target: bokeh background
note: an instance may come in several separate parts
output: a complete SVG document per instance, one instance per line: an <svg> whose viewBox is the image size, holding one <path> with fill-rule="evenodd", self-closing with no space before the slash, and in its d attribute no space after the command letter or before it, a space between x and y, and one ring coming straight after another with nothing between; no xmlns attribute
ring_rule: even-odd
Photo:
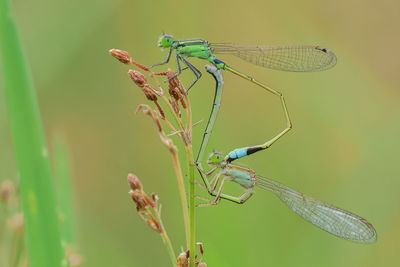
<svg viewBox="0 0 400 267"><path fill-rule="evenodd" d="M214 42L232 42L246 44L313 44L327 47L336 53L339 63L331 70L318 73L288 73L264 69L231 57L221 58L238 69L283 92L295 128L267 151L258 153L240 162L256 170L261 175L273 178L300 191L359 214L372 222L378 233L378 243L371 245L353 244L330 235L314 227L292 212L274 196L260 190L244 205L223 202L217 207L197 209L197 239L205 245L205 260L209 266L393 266L399 265L400 211L400 168L398 152L400 148L400 96L398 71L400 67L399 2L394 0L374 1L350 0L324 1L305 0L301 1L185 1L181 0L159 1L13 1L14 11L34 78L42 117L50 147L55 136L63 136L68 144L73 175L74 203L79 250L85 258L84 266L169 266L168 254L159 237L141 221L127 193L126 174L131 171L141 178L147 192L156 191L162 201L164 223L177 251L185 244L183 222L176 183L169 153L161 144L152 123L147 117L133 115L137 105L147 101L126 74L128 67L118 62L107 53L111 47L129 51L137 61L147 65L162 61L167 55L156 46L158 36L165 31L178 39L201 38ZM278 132L285 125L279 101L253 85L226 72L222 108L208 149L227 152L236 147L259 143ZM0 86L0 179L17 180L17 171L4 98L4 88ZM204 120L194 131L194 146L197 150L210 108L214 89L213 79L207 73L189 94L193 102L194 121ZM187 71L181 79L188 85L194 77ZM203 70L204 62L194 59L193 63Z"/></svg>

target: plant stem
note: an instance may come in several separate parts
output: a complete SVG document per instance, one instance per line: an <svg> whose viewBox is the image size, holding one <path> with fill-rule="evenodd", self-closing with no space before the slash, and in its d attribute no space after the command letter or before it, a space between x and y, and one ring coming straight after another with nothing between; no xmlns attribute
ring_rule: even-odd
<svg viewBox="0 0 400 267"><path fill-rule="evenodd" d="M194 161L192 143L192 135L193 129L192 118L192 114L190 102L186 93L185 98L187 103L187 107L189 111L187 114L188 115L187 120L188 121L187 128L187 134L190 138L187 138L188 142L185 146L187 154L188 163L189 179L189 202L190 224L190 231L189 252L190 250L189 259L189 266L194 267L195 253L195 187L194 168L195 164Z"/></svg>
<svg viewBox="0 0 400 267"><path fill-rule="evenodd" d="M159 234L161 235L161 236L165 245L166 245L170 258L171 262L173 266L176 266L176 257L173 248L172 244L166 232L165 231Z"/></svg>
<svg viewBox="0 0 400 267"><path fill-rule="evenodd" d="M181 202L183 213L185 228L186 240L186 244L188 248L189 246L190 226L189 216L189 212L187 206L187 201L185 187L183 179L182 171L179 160L177 152L176 153L172 153L173 163L174 161L174 167L177 179Z"/></svg>
<svg viewBox="0 0 400 267"><path fill-rule="evenodd" d="M190 190L190 197L189 208L190 212L188 212L187 203L186 193L184 185L182 172L177 154L173 154L174 166L178 182L178 186L181 198L185 227L186 239L186 243L191 252L190 255L193 255L194 251L195 241L194 233L195 235L194 222L194 162L191 142L192 128L192 115L189 98L185 93L185 97L187 106L187 127L186 131L180 119L174 111L167 98L164 93L161 97L166 104L174 118L177 125L179 125L181 131L181 135L184 140L188 158L189 164ZM191 258L190 262L194 264L194 259L190 256ZM190 215L190 222L189 219L189 213ZM188 133L190 137L188 139Z"/></svg>
<svg viewBox="0 0 400 267"><path fill-rule="evenodd" d="M176 266L176 258L174 250L171 242L165 230L161 217L161 205L159 209L157 206L153 209L155 210L155 215L157 219L161 226L161 230L160 234L162 238L164 243L166 246L173 266Z"/></svg>
<svg viewBox="0 0 400 267"><path fill-rule="evenodd" d="M195 192L194 168L194 160L193 156L192 145L190 144L186 146L187 156L188 156L189 180L190 194L189 199L190 221L190 244L189 248L190 252L190 267L194 267L195 245L195 198L194 200Z"/></svg>
<svg viewBox="0 0 400 267"><path fill-rule="evenodd" d="M52 174L43 130L33 85L13 18L8 0L0 0L0 40L5 86L5 92L18 169L20 176L20 185L22 204L24 215L26 235L30 267L62 267L63 255L59 231L58 218L56 210Z"/></svg>

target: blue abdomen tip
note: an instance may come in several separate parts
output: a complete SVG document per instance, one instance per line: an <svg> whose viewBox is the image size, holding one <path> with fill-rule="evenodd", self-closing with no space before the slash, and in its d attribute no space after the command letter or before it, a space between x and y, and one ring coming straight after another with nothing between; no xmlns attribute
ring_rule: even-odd
<svg viewBox="0 0 400 267"><path fill-rule="evenodd" d="M238 159L247 155L247 148L243 148L241 149L240 149L233 151L231 155L230 156L231 159Z"/></svg>

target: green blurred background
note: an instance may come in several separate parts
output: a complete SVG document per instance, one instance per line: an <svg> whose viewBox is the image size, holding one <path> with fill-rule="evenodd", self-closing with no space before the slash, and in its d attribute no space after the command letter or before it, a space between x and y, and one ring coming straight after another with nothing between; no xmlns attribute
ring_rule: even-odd
<svg viewBox="0 0 400 267"><path fill-rule="evenodd" d="M371 245L354 244L332 236L314 227L289 210L275 197L260 190L243 206L225 202L216 207L197 209L197 239L205 245L205 260L209 266L392 266L399 264L400 212L400 168L398 152L400 148L399 99L399 2L350 0L324 1L182 1L46 1L13 1L14 11L33 74L49 146L56 136L63 135L68 145L72 165L78 246L85 259L84 266L169 266L168 256L159 236L144 224L136 213L127 193L126 174L131 171L141 178L147 192L157 192L162 201L164 224L177 251L185 243L182 216L176 183L169 153L162 145L150 119L133 115L137 105L147 101L126 74L128 67L118 62L107 53L111 47L129 51L136 60L146 65L160 62L167 55L156 47L157 37L165 31L178 39L201 38L214 42L233 42L245 44L313 44L327 47L338 55L338 65L330 71L315 73L287 73L263 69L235 58L221 58L238 69L253 76L284 93L294 128L270 149L241 161L262 175L273 178L300 191L359 214L372 222L378 233L378 243ZM227 152L236 147L260 143L277 132L285 126L279 100L247 82L226 72L222 107L209 148ZM4 87L0 89L0 181L6 178L17 180L17 171L4 98ZM200 126L195 127L194 146L197 150L211 105L214 87L213 80L207 73L190 93L195 121L204 120ZM193 80L192 73L186 72L181 79L187 84ZM194 59L193 63L203 71L204 62Z"/></svg>

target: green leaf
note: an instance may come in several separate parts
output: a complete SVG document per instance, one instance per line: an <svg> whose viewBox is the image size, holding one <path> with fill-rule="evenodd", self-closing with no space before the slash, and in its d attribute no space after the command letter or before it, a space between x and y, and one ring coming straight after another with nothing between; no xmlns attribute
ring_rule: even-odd
<svg viewBox="0 0 400 267"><path fill-rule="evenodd" d="M29 257L29 267L59 267L67 264L63 259L63 252L61 246L58 219L56 211L52 174L43 130L33 85L14 21L8 0L0 0L0 45L4 75L6 101L7 105L16 157L20 180L21 197L25 223L25 232Z"/></svg>

